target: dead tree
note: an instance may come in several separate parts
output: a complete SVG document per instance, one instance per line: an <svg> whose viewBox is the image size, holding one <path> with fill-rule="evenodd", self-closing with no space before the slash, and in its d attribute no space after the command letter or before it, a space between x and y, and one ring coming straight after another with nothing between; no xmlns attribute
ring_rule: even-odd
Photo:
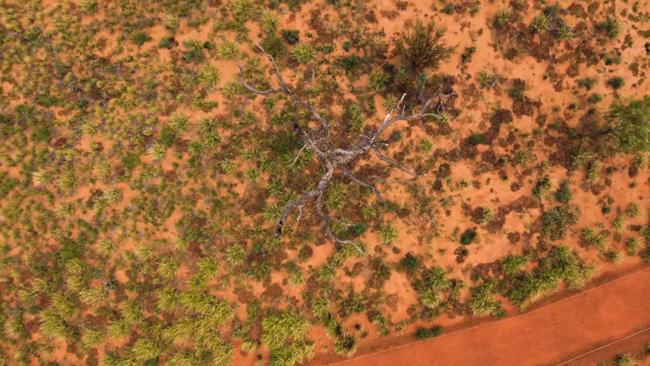
<svg viewBox="0 0 650 366"><path fill-rule="evenodd" d="M389 127L398 122L409 122L433 115L430 111L434 110L439 113L444 110L445 104L454 100L456 95L452 90L436 93L422 99L418 105L407 109L405 104L406 94L402 94L399 100L375 129L366 134L360 133L357 139L347 148L334 146L330 137L330 126L326 118L319 113L314 105L308 100L302 100L284 80L276 60L259 45L256 46L269 59L278 84L277 88L259 89L245 80L243 67L239 67L239 81L248 91L260 95L283 94L294 104L305 109L313 120L319 123L318 129L300 125L297 121L293 122L294 133L302 139L303 147L298 154L308 148L317 158L321 167L325 171L314 188L305 192L297 198L287 203L280 218L275 225L275 237L280 236L289 217L294 211L298 212L296 223L300 221L304 205L311 201L315 202L316 212L323 222L325 232L331 240L338 244L350 244L363 254L363 250L351 240L342 239L333 232L332 224L341 222L324 210L323 200L329 186L335 176L346 177L351 181L372 191L379 202L384 199L376 186L377 181L366 181L356 176L353 172L354 162L373 153L381 160L415 178L417 173L388 156L380 149L387 144L379 139Z"/></svg>

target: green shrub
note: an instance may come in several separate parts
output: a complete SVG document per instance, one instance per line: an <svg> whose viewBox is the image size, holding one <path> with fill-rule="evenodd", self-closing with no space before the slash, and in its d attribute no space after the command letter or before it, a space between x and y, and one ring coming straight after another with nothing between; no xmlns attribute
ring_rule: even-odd
<svg viewBox="0 0 650 366"><path fill-rule="evenodd" d="M314 345L306 343L292 343L281 347L270 350L269 366L293 366L302 364L311 359L314 355Z"/></svg>
<svg viewBox="0 0 650 366"><path fill-rule="evenodd" d="M505 275L511 277L518 275L521 271L520 267L526 264L528 260L526 257L522 256L512 255L508 255L501 260L501 266Z"/></svg>
<svg viewBox="0 0 650 366"><path fill-rule="evenodd" d="M428 328L420 327L417 328L415 333L415 337L420 340L432 338L437 336L441 334L443 330L444 329L440 326L436 325Z"/></svg>
<svg viewBox="0 0 650 366"><path fill-rule="evenodd" d="M603 100L603 96L601 94L597 93L594 93L588 97L587 102L591 104L596 104L602 101Z"/></svg>
<svg viewBox="0 0 650 366"><path fill-rule="evenodd" d="M620 32L620 26L618 22L614 19L613 18L609 18L604 21L597 24L596 26L597 30L598 30L605 33L609 38L613 38L617 37Z"/></svg>
<svg viewBox="0 0 650 366"><path fill-rule="evenodd" d="M288 44L293 45L297 44L300 40L300 32L297 30L283 30L282 33L282 37Z"/></svg>
<svg viewBox="0 0 650 366"><path fill-rule="evenodd" d="M264 50L274 57L277 58L281 57L285 51L285 46L281 38L274 34L269 34L262 42L262 46Z"/></svg>
<svg viewBox="0 0 650 366"><path fill-rule="evenodd" d="M533 21L530 26L530 30L535 33L542 33L548 31L551 26L551 21L549 17L545 15L539 15L533 19Z"/></svg>
<svg viewBox="0 0 650 366"><path fill-rule="evenodd" d="M557 289L560 283L563 282L570 288L577 288L583 286L586 280L594 270L591 267L585 266L577 255L570 251L569 247L559 246L551 249L547 257L540 259L537 267L531 272L516 277L508 294L509 298L518 306L523 307L526 303L547 292Z"/></svg>
<svg viewBox="0 0 650 366"><path fill-rule="evenodd" d="M534 196L539 197L540 197L551 188L551 185L550 178L546 176L537 181L534 187L532 192Z"/></svg>
<svg viewBox="0 0 650 366"><path fill-rule="evenodd" d="M81 0L80 5L81 10L87 13L92 14L96 13L98 10L98 5L97 0Z"/></svg>
<svg viewBox="0 0 650 366"><path fill-rule="evenodd" d="M633 218L639 216L640 212L640 206L636 203L631 203L627 208L625 212L625 213L628 217Z"/></svg>
<svg viewBox="0 0 650 366"><path fill-rule="evenodd" d="M464 245L468 245L472 243L476 239L477 235L476 229L472 228L470 229L466 229L461 235L460 239L460 243Z"/></svg>
<svg viewBox="0 0 650 366"><path fill-rule="evenodd" d="M474 146L482 144L487 144L488 140L486 135L482 133L477 133L479 134L474 134L469 136L467 142L468 140L468 143Z"/></svg>
<svg viewBox="0 0 650 366"><path fill-rule="evenodd" d="M370 74L370 78L369 85L371 89L377 92L381 92L385 90L388 83L391 77L386 73L382 71L375 71Z"/></svg>
<svg viewBox="0 0 650 366"><path fill-rule="evenodd" d="M344 335L337 336L334 345L334 352L339 355L347 357L352 356L356 352L357 342L354 336L347 334L342 334Z"/></svg>
<svg viewBox="0 0 650 366"><path fill-rule="evenodd" d="M637 239L635 238L631 238L627 239L625 244L626 248L626 252L629 256L633 256L636 255L639 249L639 243Z"/></svg>
<svg viewBox="0 0 650 366"><path fill-rule="evenodd" d="M428 68L436 69L440 62L446 60L451 54L452 48L446 46L442 40L443 32L435 27L432 23L426 25L418 20L414 26L406 30L406 34L396 42L396 55L401 61L404 67L412 73L417 74Z"/></svg>
<svg viewBox="0 0 650 366"><path fill-rule="evenodd" d="M498 11L494 19L493 24L495 28L499 29L503 28L510 23L512 13L510 9L503 9Z"/></svg>
<svg viewBox="0 0 650 366"><path fill-rule="evenodd" d="M196 40L187 40L182 44L185 48L182 57L184 62L191 63L198 63L204 61L205 57L202 43Z"/></svg>
<svg viewBox="0 0 650 366"><path fill-rule="evenodd" d="M559 206L543 213L542 218L543 224L542 231L542 235L551 239L552 240L558 240L563 239L569 226L576 224L579 216L579 212L576 206Z"/></svg>
<svg viewBox="0 0 650 366"><path fill-rule="evenodd" d="M482 71L477 75L477 79L480 87L486 89L484 88L489 88L493 87L497 84L498 78L499 80L498 75L490 73L486 71Z"/></svg>
<svg viewBox="0 0 650 366"><path fill-rule="evenodd" d="M463 52L461 55L461 61L462 63L466 63L470 62L473 55L476 51L476 47L467 47Z"/></svg>
<svg viewBox="0 0 650 366"><path fill-rule="evenodd" d="M638 100L633 100L626 104L614 104L611 109L609 116L612 127L606 132L611 132L615 140L617 146L617 150L627 153L644 152L650 152L650 95Z"/></svg>
<svg viewBox="0 0 650 366"><path fill-rule="evenodd" d="M159 48L163 48L170 49L177 44L174 37L169 36L161 38L161 39L159 43Z"/></svg>
<svg viewBox="0 0 650 366"><path fill-rule="evenodd" d="M270 349L282 348L291 342L299 342L303 341L309 330L309 323L295 312L291 310L273 313L265 317L262 321L262 343Z"/></svg>
<svg viewBox="0 0 650 366"><path fill-rule="evenodd" d="M411 253L408 253L399 261L398 268L403 271L408 275L412 275L416 274L420 267L420 260L415 256Z"/></svg>
<svg viewBox="0 0 650 366"><path fill-rule="evenodd" d="M139 46L143 45L144 43L149 41L152 39L149 35L144 32L136 32L132 37L132 41Z"/></svg>
<svg viewBox="0 0 650 366"><path fill-rule="evenodd" d="M278 21L277 17L274 12L270 11L264 11L262 14L261 21L261 26L263 31L269 34L273 34L276 30L278 25Z"/></svg>
<svg viewBox="0 0 650 366"><path fill-rule="evenodd" d="M615 359L615 365L618 366L630 366L634 365L632 358L630 354L625 353L623 354L618 354Z"/></svg>
<svg viewBox="0 0 650 366"><path fill-rule="evenodd" d="M585 78L578 80L577 85L585 89L590 90L592 89L596 82L596 79L591 77L586 77L588 78Z"/></svg>
<svg viewBox="0 0 650 366"><path fill-rule="evenodd" d="M224 41L219 44L218 52L219 56L223 58L224 59L230 60L236 58L239 53L239 48L237 44L233 42L229 41Z"/></svg>
<svg viewBox="0 0 650 366"><path fill-rule="evenodd" d="M515 101L523 101L525 96L524 94L526 86L526 84L523 80L519 79L515 79L517 80L514 80L509 90L508 91L508 95Z"/></svg>
<svg viewBox="0 0 650 366"><path fill-rule="evenodd" d="M569 188L569 182L565 180L561 182L560 186L556 192L555 191L554 196L555 200L561 203L567 203L571 200L572 196L572 193Z"/></svg>
<svg viewBox="0 0 650 366"><path fill-rule="evenodd" d="M603 230L598 233L592 228L583 228L581 236L582 242L587 246L594 246L601 250L605 250L605 242L608 236L607 232Z"/></svg>
<svg viewBox="0 0 650 366"><path fill-rule="evenodd" d="M229 3L230 10L232 14L236 21L240 22L244 22L252 18L255 12L255 6L253 0L231 0Z"/></svg>
<svg viewBox="0 0 650 366"><path fill-rule="evenodd" d="M472 288L469 303L470 309L473 315L480 316L485 316L492 315L497 316L503 314L504 310L502 308L500 303L495 299L496 289L496 283L492 282L488 282L476 287Z"/></svg>
<svg viewBox="0 0 650 366"><path fill-rule="evenodd" d="M617 89L621 88L625 83L623 78L619 77L613 77L608 80L607 83L610 87L616 90Z"/></svg>
<svg viewBox="0 0 650 366"><path fill-rule="evenodd" d="M349 126L350 129L354 131L361 131L364 126L364 116L363 111L360 105L356 103L350 103L346 105L342 118L346 126Z"/></svg>
<svg viewBox="0 0 650 366"><path fill-rule="evenodd" d="M315 58L316 52L314 48L310 45L306 44L300 44L295 46L292 52L292 56L300 63L305 64L309 62Z"/></svg>
<svg viewBox="0 0 650 366"><path fill-rule="evenodd" d="M399 234L398 230L391 225L384 225L381 229L379 233L380 238L383 244L391 244L399 235Z"/></svg>
<svg viewBox="0 0 650 366"><path fill-rule="evenodd" d="M438 308L442 301L442 292L450 287L451 283L446 277L444 270L434 266L433 268L425 270L421 275L419 280L415 282L414 287L418 293L418 297L423 306L432 309Z"/></svg>

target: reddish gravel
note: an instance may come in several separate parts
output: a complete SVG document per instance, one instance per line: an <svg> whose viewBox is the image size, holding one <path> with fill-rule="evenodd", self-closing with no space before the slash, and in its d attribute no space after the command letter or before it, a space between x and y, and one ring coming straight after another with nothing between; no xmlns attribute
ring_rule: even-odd
<svg viewBox="0 0 650 366"><path fill-rule="evenodd" d="M440 365L551 365L561 363L637 332L650 326L650 268L636 272L527 313L517 316L484 324L424 341L413 343L339 362L337 365L373 366ZM568 364L584 364L584 360L593 358L596 354L591 352L590 356Z"/></svg>

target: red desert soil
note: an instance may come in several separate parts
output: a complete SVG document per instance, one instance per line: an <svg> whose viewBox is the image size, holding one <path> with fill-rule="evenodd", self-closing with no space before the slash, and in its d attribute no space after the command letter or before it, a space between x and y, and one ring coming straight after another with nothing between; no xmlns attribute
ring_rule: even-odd
<svg viewBox="0 0 650 366"><path fill-rule="evenodd" d="M521 315L481 325L445 335L430 340L413 343L340 362L336 365L380 366L385 365L541 365L558 364L644 329L650 327L650 267ZM569 362L570 365L596 364L598 360L588 357Z"/></svg>
<svg viewBox="0 0 650 366"><path fill-rule="evenodd" d="M650 327L644 329L622 338L613 341L589 351L581 354L559 364L556 366L578 366L597 365L611 360L615 360L618 355L627 354L633 358L633 366L646 366L650 365L650 359L646 352L646 347L650 342Z"/></svg>

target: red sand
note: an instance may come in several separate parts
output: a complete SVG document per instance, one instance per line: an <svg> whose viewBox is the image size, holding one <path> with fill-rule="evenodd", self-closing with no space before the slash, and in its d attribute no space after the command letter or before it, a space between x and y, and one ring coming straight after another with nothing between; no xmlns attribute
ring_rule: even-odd
<svg viewBox="0 0 650 366"><path fill-rule="evenodd" d="M493 322L441 336L430 340L418 342L340 362L336 365L404 366L409 365L544 365L561 363L650 326L650 267L628 275L522 315ZM569 364L584 364L584 359Z"/></svg>

